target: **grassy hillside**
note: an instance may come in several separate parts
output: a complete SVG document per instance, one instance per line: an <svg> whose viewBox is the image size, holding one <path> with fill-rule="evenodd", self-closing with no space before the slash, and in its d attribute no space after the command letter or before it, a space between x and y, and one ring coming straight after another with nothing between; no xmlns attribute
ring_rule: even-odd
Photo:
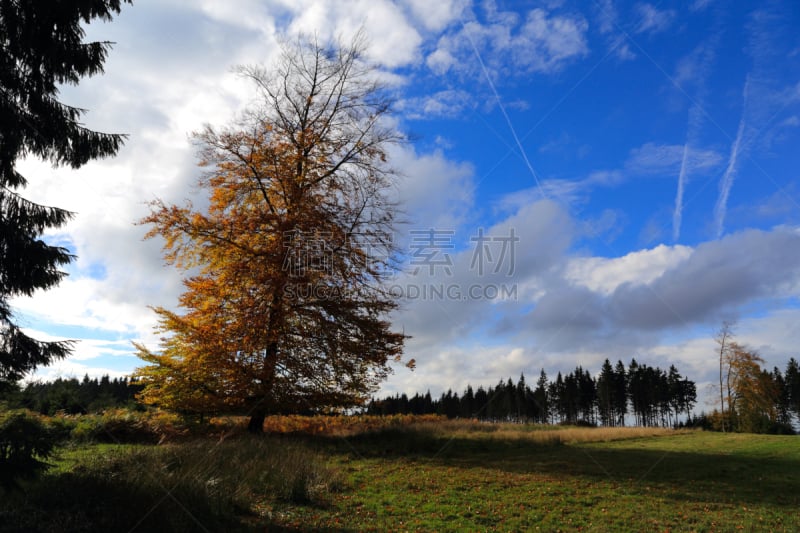
<svg viewBox="0 0 800 533"><path fill-rule="evenodd" d="M428 420L369 429L369 424L352 425L344 432L319 422L315 436L296 432L255 440L242 436L222 440L196 440L170 445L82 445L62 450L56 467L21 495L0 498L0 531L182 530L187 531L247 530L409 530L432 531L453 530L714 531L755 530L794 531L800 529L800 440L790 437L637 429L570 429Z"/></svg>

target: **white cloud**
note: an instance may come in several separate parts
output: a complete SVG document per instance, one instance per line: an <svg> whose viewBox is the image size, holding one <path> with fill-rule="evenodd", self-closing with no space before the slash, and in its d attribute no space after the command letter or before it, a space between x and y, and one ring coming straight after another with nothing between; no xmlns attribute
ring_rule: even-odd
<svg viewBox="0 0 800 533"><path fill-rule="evenodd" d="M618 258L604 258L598 257L576 258L569 261L566 268L565 278L573 284L585 287L594 292L607 296L611 294L619 287L624 284L629 284L633 286L648 285L664 274L668 270L674 268L680 263L686 260L692 254L692 248L685 246L671 246L659 245L654 248L636 251Z"/></svg>
<svg viewBox="0 0 800 533"><path fill-rule="evenodd" d="M800 126L800 119L797 115L793 115L781 121L780 126L789 127L796 127Z"/></svg>
<svg viewBox="0 0 800 533"><path fill-rule="evenodd" d="M538 8L529 11L522 22L517 15L509 12L490 12L489 19L485 24L477 20L468 21L454 31L440 38L436 49L428 55L426 63L435 73L442 75L452 70L460 74L482 75L480 61L484 64L493 76L556 72L572 60L589 54L585 34L589 26L583 17L575 14L561 15L552 14ZM481 58L475 58L476 52Z"/></svg>
<svg viewBox="0 0 800 533"><path fill-rule="evenodd" d="M427 30L434 31L441 31L454 22L459 20L467 6L467 0L441 0L434 2L427 0L406 0L416 20L424 26Z"/></svg>
<svg viewBox="0 0 800 533"><path fill-rule="evenodd" d="M636 55L632 52L628 43L628 37L621 29L619 23L619 16L613 0L599 0L595 5L595 10L597 14L598 30L601 34L607 36L607 44L609 52L615 56L618 60L625 61L635 59Z"/></svg>
<svg viewBox="0 0 800 533"><path fill-rule="evenodd" d="M684 145L667 145L652 143L647 143L630 151L629 159L625 163L625 169L636 174L677 175L684 160L684 154L686 150L686 166L694 172L705 171L717 168L722 163L723 157L714 150L689 147L687 150Z"/></svg>
<svg viewBox="0 0 800 533"><path fill-rule="evenodd" d="M589 257L571 259L565 256L551 270L544 272L536 291L519 291L526 298L504 324L504 334L514 336L526 344L546 342L545 351L566 353L587 350L612 354L616 351L632 353L655 345L667 331L687 331L699 324L712 324L724 317L734 316L753 303L770 306L783 299L800 297L800 233L792 229L778 228L769 232L752 230L732 235L721 240L703 243L692 249L681 246L662 246L612 259ZM531 312L519 314L526 306L533 307Z"/></svg>
<svg viewBox="0 0 800 533"><path fill-rule="evenodd" d="M77 327L136 338L149 337L153 335L152 328L155 324L154 315L146 306L162 304L171 307L176 303L169 295L176 297L178 285L165 287L156 280L148 280L139 276L133 276L131 281L127 281L113 273L111 279L94 279L86 277L75 279L67 278L58 287L42 292L38 292L31 298L17 298L12 301L14 308L39 321L45 321L62 326Z"/></svg>
<svg viewBox="0 0 800 533"><path fill-rule="evenodd" d="M666 271L646 287L623 285L615 291L609 304L609 309L616 322L621 326L647 329L680 326L710 319L726 310L733 310L750 302L771 298L798 296L792 292L800 275L800 232L783 228L778 228L770 232L751 230L731 235L719 241L712 241L699 245L687 259Z"/></svg>
<svg viewBox="0 0 800 533"><path fill-rule="evenodd" d="M130 375L130 371L100 366L83 364L78 362L73 358L69 358L64 360L54 362L48 366L40 369L26 381L52 381L58 379L69 379L73 378L80 379L87 374L91 378L100 378L107 375L112 379L117 378L121 378Z"/></svg>
<svg viewBox="0 0 800 533"><path fill-rule="evenodd" d="M389 68L404 66L415 60L422 38L400 7L394 3L384 0L356 0L349 2L329 2L318 0L282 0L283 6L291 12L292 19L288 26L289 33L298 34L317 35L322 40L342 38L346 41L362 29L365 33L370 45L366 52L369 58Z"/></svg>
<svg viewBox="0 0 800 533"><path fill-rule="evenodd" d="M621 171L612 170L610 171L594 171L587 176L579 179L546 179L541 181L540 186L536 186L505 195L498 201L494 207L498 211L507 213L519 209L524 206L543 199L550 199L566 206L575 206L585 202L594 189L604 187L612 187L618 185L624 181L625 177Z"/></svg>
<svg viewBox="0 0 800 533"><path fill-rule="evenodd" d="M639 22L635 33L649 33L653 34L662 32L668 29L676 17L676 12L672 10L659 10L651 4L643 3L635 5L635 10L639 18Z"/></svg>
<svg viewBox="0 0 800 533"><path fill-rule="evenodd" d="M452 241L457 247L449 251L451 262L449 270L438 266L431 276L425 266L415 274L411 270L394 281L399 287L454 287L456 292L437 297L407 299L402 310L396 314L395 324L414 337L409 345L407 352L417 359L418 352L430 353L466 338L480 330L492 329L498 319L513 313L520 302L484 296L481 290L486 287L501 293L504 287L512 291L515 285L519 299L528 302L527 292L535 291L539 279L560 261L571 241L574 228L568 215L562 207L552 201L538 201L525 206L491 227L484 228L483 236L493 239L482 244L491 248L485 255L485 248L478 249L478 228L466 226L455 232ZM513 247L507 245L504 256L502 239L518 238ZM474 296L469 293L471 286L479 290Z"/></svg>
<svg viewBox="0 0 800 533"><path fill-rule="evenodd" d="M280 15L285 13L285 9L281 10L278 2L266 2L259 0L228 0L224 2L219 2L212 0L200 0L191 3L191 7L201 11L210 18L229 25L251 30L271 36L275 33L275 25L274 14ZM175 6L186 7L181 3L176 1Z"/></svg>
<svg viewBox="0 0 800 533"><path fill-rule="evenodd" d="M424 96L401 100L396 107L408 119L432 119L446 117L456 117L461 115L465 110L475 108L476 104L474 96L467 91L452 89L448 89Z"/></svg>
<svg viewBox="0 0 800 533"><path fill-rule="evenodd" d="M391 164L402 172L397 187L398 198L404 210L408 228L417 228L456 229L462 225L474 202L474 170L470 164L451 161L440 150L427 154L417 154L413 148L405 147L394 151L391 155Z"/></svg>
<svg viewBox="0 0 800 533"><path fill-rule="evenodd" d="M41 367L27 377L24 381L35 381L39 380L48 381L58 378L80 378L87 374L91 377L101 377L108 374L111 378L129 375L133 361L134 348L129 340L115 341L92 339L69 339L74 341L73 354L66 358L55 361L45 367ZM54 342L68 340L64 337L51 335L45 332L23 327L24 333L41 341ZM102 362L91 361L102 357ZM109 359L110 355L118 360Z"/></svg>

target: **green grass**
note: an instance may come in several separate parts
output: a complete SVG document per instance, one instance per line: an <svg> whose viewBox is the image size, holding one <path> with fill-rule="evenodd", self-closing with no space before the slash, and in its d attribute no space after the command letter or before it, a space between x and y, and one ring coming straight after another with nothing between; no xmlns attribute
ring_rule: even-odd
<svg viewBox="0 0 800 533"><path fill-rule="evenodd" d="M460 436L451 440L438 436L412 435L410 444L395 432L382 441L375 435L347 443L354 449L335 458L337 467L346 473L352 490L338 496L329 510L290 509L285 520L297 528L344 528L358 530L406 529L431 531L518 530L659 531L797 531L800 527L800 442L797 438L693 432L685 434L604 442L544 445L523 438L490 440Z"/></svg>
<svg viewBox="0 0 800 533"><path fill-rule="evenodd" d="M0 530L13 531L7 524L24 524L17 531L95 531L99 530L152 531L284 530L291 531L537 531L800 531L800 438L794 437L663 431L658 436L634 437L632 432L614 434L578 429L560 433L558 441L543 438L534 428L502 427L498 430L455 425L426 425L392 428L343 437L242 438L224 442L191 442L167 446L86 445L64 450L55 466L19 500L0 499ZM67 503L54 504L46 498L53 490L68 491ZM19 515L35 517L26 522Z"/></svg>

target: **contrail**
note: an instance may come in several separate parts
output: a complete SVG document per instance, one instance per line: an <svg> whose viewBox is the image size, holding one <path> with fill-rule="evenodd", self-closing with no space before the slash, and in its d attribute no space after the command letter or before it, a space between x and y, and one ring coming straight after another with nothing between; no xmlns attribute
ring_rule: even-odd
<svg viewBox="0 0 800 533"><path fill-rule="evenodd" d="M736 137L732 146L728 164L719 186L720 193L714 210L717 233L717 238L721 237L724 231L724 224L727 208L728 197L737 173L740 154L746 150L746 144L742 145L743 138L746 125L747 102L750 79L749 74L744 84L742 113Z"/></svg>
<svg viewBox="0 0 800 533"><path fill-rule="evenodd" d="M462 21L462 27L467 38L472 48L490 87L494 95L500 109L514 138L516 144L528 169L533 177L537 187L542 197L546 199L547 195L540 181L538 176L529 160L526 152L522 146L516 131L509 117L492 80L489 72L479 52L468 31L466 31L466 25Z"/></svg>
<svg viewBox="0 0 800 533"><path fill-rule="evenodd" d="M680 236L682 221L683 199L691 168L691 147L697 144L698 136L702 126L703 117L705 113L704 102L706 91L706 79L710 68L715 58L715 52L720 35L719 31L715 31L703 45L697 49L700 59L698 67L699 73L697 77L697 90L696 99L689 109L686 140L683 151L678 181L673 218L673 241L677 242Z"/></svg>
<svg viewBox="0 0 800 533"><path fill-rule="evenodd" d="M691 162L691 147L697 143L697 136L702 124L703 109L700 104L696 103L689 109L689 115L686 141L684 145L680 169L678 179L678 184L675 202L675 207L673 215L673 241L677 242L680 236L682 220L683 200L685 188L689 178Z"/></svg>
<svg viewBox="0 0 800 533"><path fill-rule="evenodd" d="M687 163L689 148L688 138L684 146L682 160L678 180L678 185L675 202L675 209L673 215L673 242L677 242L679 238L682 220L682 214L684 190L687 177Z"/></svg>

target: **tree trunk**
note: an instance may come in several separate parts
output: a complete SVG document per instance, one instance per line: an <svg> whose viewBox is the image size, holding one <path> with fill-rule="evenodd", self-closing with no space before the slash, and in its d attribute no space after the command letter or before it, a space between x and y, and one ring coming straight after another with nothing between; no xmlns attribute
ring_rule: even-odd
<svg viewBox="0 0 800 533"><path fill-rule="evenodd" d="M259 410L252 412L248 424L248 432L252 434L262 434L266 415L263 411Z"/></svg>
<svg viewBox="0 0 800 533"><path fill-rule="evenodd" d="M719 376L720 398L720 410L722 429L724 434L726 430L725 425L725 416L723 384L723 359L725 351L725 343L727 335L724 329L721 335L719 363Z"/></svg>

